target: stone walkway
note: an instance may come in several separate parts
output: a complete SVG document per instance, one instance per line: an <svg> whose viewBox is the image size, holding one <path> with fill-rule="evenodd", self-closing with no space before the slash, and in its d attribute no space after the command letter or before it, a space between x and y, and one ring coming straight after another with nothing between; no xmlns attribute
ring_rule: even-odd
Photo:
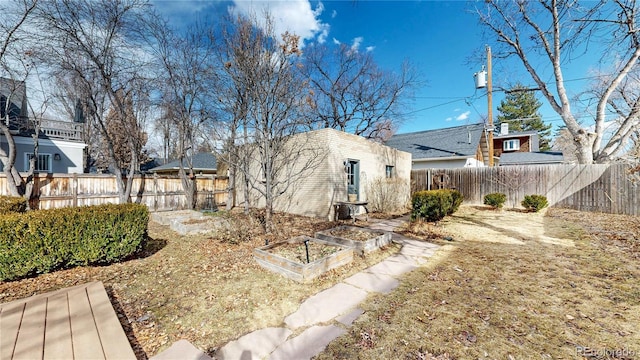
<svg viewBox="0 0 640 360"><path fill-rule="evenodd" d="M346 332L348 327L364 312L359 306L369 293L388 293L399 285L399 276L425 263L435 252L439 246L430 243L409 239L394 233L393 240L403 245L400 252L348 278L332 287L312 296L302 303L298 310L283 319L286 327L268 328L257 330L225 345L216 352L215 359L308 359L320 353L333 340ZM403 219L376 221L370 228L388 231L392 231L402 223ZM294 332L299 335L291 337Z"/></svg>

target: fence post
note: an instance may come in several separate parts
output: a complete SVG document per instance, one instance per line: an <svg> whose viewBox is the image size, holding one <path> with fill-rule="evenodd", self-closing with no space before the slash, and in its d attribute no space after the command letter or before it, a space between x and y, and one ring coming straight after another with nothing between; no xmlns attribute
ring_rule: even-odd
<svg viewBox="0 0 640 360"><path fill-rule="evenodd" d="M78 205L78 182L77 175L78 174L74 173L72 175L72 186L73 190L72 199L72 205L73 207L77 207Z"/></svg>
<svg viewBox="0 0 640 360"><path fill-rule="evenodd" d="M154 172L153 182L154 186L154 200L153 207L154 211L157 211L158 203L158 177L157 173Z"/></svg>

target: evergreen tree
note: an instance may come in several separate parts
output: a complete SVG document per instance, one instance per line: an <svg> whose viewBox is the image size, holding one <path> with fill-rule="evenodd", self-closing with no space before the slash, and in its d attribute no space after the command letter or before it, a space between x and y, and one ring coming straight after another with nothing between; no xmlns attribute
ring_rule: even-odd
<svg viewBox="0 0 640 360"><path fill-rule="evenodd" d="M518 83L508 91L505 99L503 99L498 107L499 114L497 118L497 125L499 129L501 123L505 122L509 124L509 131L537 131L539 136L540 151L546 151L550 150L550 143L551 125L545 124L538 111L542 104L535 96L534 92L530 90Z"/></svg>

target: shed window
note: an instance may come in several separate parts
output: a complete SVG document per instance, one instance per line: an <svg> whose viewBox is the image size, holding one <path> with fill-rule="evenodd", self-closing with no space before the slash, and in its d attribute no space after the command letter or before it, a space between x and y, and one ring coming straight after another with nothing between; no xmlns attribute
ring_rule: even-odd
<svg viewBox="0 0 640 360"><path fill-rule="evenodd" d="M385 174L386 174L386 178L393 178L395 174L395 170L394 166L388 165L386 165Z"/></svg>
<svg viewBox="0 0 640 360"><path fill-rule="evenodd" d="M506 151L512 151L519 150L520 148L520 143L519 139L513 139L509 140L505 140L503 143L503 150Z"/></svg>

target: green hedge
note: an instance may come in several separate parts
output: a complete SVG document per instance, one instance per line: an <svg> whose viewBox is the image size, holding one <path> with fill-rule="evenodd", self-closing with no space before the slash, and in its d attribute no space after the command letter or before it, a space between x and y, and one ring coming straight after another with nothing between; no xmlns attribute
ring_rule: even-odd
<svg viewBox="0 0 640 360"><path fill-rule="evenodd" d="M506 194L502 193L491 193L484 196L483 203L492 207L496 209L502 208L504 204L506 201Z"/></svg>
<svg viewBox="0 0 640 360"><path fill-rule="evenodd" d="M448 215L450 215L457 211L463 200L462 194L456 190L443 189L441 190L420 191L412 194L412 207L411 218L412 220L423 219L430 221L438 221Z"/></svg>
<svg viewBox="0 0 640 360"><path fill-rule="evenodd" d="M123 204L33 211L23 214L11 214L0 217L0 280L5 281L48 272L58 269L81 265L106 264L121 260L141 249L146 239L149 214L147 206L136 204Z"/></svg>
<svg viewBox="0 0 640 360"><path fill-rule="evenodd" d="M526 195L521 203L522 206L529 211L536 212L548 206L547 198L543 195Z"/></svg>
<svg viewBox="0 0 640 360"><path fill-rule="evenodd" d="M27 208L27 201L24 197L10 196L0 196L0 215L15 213L24 213Z"/></svg>

